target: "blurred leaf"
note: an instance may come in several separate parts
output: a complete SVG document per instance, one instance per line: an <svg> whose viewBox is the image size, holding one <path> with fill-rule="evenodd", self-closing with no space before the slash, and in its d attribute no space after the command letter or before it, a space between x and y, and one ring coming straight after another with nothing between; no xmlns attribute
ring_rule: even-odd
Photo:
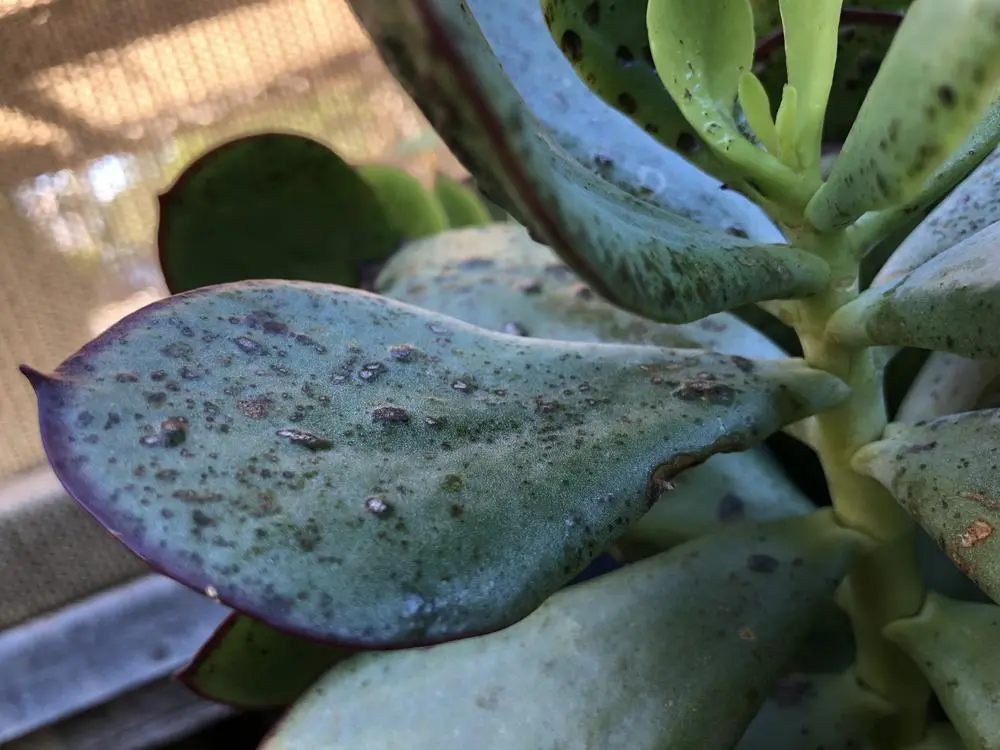
<svg viewBox="0 0 1000 750"><path fill-rule="evenodd" d="M661 143L682 155L700 168L726 181L739 180L739 175L707 148L697 132L684 117L657 73L650 50L646 27L646 10L649 0L620 0L614 3L595 3L591 0L542 0L541 5L547 26L553 38L578 75L601 99L622 112Z"/></svg>
<svg viewBox="0 0 1000 750"><path fill-rule="evenodd" d="M885 628L886 636L904 649L921 668L931 683L954 728L961 737L967 750L996 750L1000 745L1000 682L996 679L1000 668L1000 652L996 649L1000 636L1000 609L996 605L953 601L931 593L919 615L892 623Z"/></svg>
<svg viewBox="0 0 1000 750"><path fill-rule="evenodd" d="M842 381L792 360L753 360L703 352L639 346L548 341L501 335L369 293L326 285L273 281L218 286L162 300L125 318L63 363L52 377L23 368L36 390L47 456L67 490L124 543L165 573L281 630L342 645L401 646L446 640L500 628L524 616L578 572L648 507L652 486L719 452L744 450L791 421L839 403L847 393Z"/></svg>
<svg viewBox="0 0 1000 750"><path fill-rule="evenodd" d="M1000 440L1000 410L989 410L944 417L918 425L892 424L884 438L861 449L852 460L855 468L884 484L963 572L996 601L1000 596L1000 549L993 529L1000 520L1000 478L996 471L996 453Z"/></svg>
<svg viewBox="0 0 1000 750"><path fill-rule="evenodd" d="M550 140L509 81L465 7L439 0L419 4L411 0L353 0L352 4L384 56L476 178L485 176L504 186L503 192L517 203L519 215L602 296L625 309L665 322L685 322L754 301L812 294L824 285L829 271L820 259L784 245L760 245L739 237L709 231L680 216L635 199L596 176Z"/></svg>
<svg viewBox="0 0 1000 750"><path fill-rule="evenodd" d="M458 228L487 225L493 222L490 213L478 195L473 189L442 173L438 173L435 178L434 191L437 198L446 213L449 227Z"/></svg>
<svg viewBox="0 0 1000 750"><path fill-rule="evenodd" d="M828 325L828 334L841 343L858 346L885 345L908 346L945 351L977 359L1000 358L1000 339L995 335L1000 328L1000 266L997 262L996 247L1000 237L1000 221L965 239L957 245L921 265L904 278L891 284L868 290L836 313Z"/></svg>
<svg viewBox="0 0 1000 750"><path fill-rule="evenodd" d="M993 402L1000 389L1000 359L974 360L944 352L934 352L929 357L906 395L896 417L896 421L914 423L952 414L1000 405Z"/></svg>
<svg viewBox="0 0 1000 750"><path fill-rule="evenodd" d="M348 649L314 643L307 640L280 632L263 623L235 612L229 616L193 658L176 676L180 681L203 698L249 710L282 707L292 704L321 676L333 666L354 653Z"/></svg>
<svg viewBox="0 0 1000 750"><path fill-rule="evenodd" d="M992 31L1000 12L999 0L956 0L946 3L918 0L909 7L828 180L810 201L806 216L821 232L848 225L864 212L898 205L915 197L934 172L958 148L983 117L992 102L1000 75L1000 37Z"/></svg>
<svg viewBox="0 0 1000 750"><path fill-rule="evenodd" d="M555 595L527 619L499 633L429 648L358 656L333 670L290 712L263 747L267 750L400 748L495 749L558 747L644 750L729 747L738 740L782 666L804 634L818 605L829 597L850 562L857 536L837 526L828 512L769 526L749 525L697 541Z"/></svg>
<svg viewBox="0 0 1000 750"><path fill-rule="evenodd" d="M738 232L757 242L783 242L783 236L759 207L734 190L720 190L720 183L686 161L684 157L661 146L654 138L620 112L593 95L558 48L546 26L539 0L466 0L491 47L490 52L480 49L486 61L493 53L526 106L540 123L543 136L552 139L593 175L598 175L626 192L696 222L704 228ZM600 16L615 19L620 12L622 25L638 19L645 34L645 0L620 0L613 5L600 3ZM657 81L667 106L673 102ZM645 57L632 51L638 65ZM467 25L472 19L462 18Z"/></svg>
<svg viewBox="0 0 1000 750"><path fill-rule="evenodd" d="M861 687L853 670L838 674L794 674L782 678L734 750L802 750L806 747L834 750L852 748L869 749L868 736L876 720L892 713L892 706L875 694Z"/></svg>
<svg viewBox="0 0 1000 750"><path fill-rule="evenodd" d="M960 737L949 724L936 724L929 727L923 740L909 747L905 750L968 750Z"/></svg>
<svg viewBox="0 0 1000 750"><path fill-rule="evenodd" d="M435 193L425 188L419 180L405 170L397 167L379 164L368 164L357 167L358 173L371 187L382 204L391 223L405 242L436 234L446 230L449 225L447 212Z"/></svg>
<svg viewBox="0 0 1000 750"><path fill-rule="evenodd" d="M279 278L334 283L346 286L360 286L364 264L382 261L398 248L401 236L392 227L374 193L352 167L322 143L298 135L269 133L237 139L211 150L192 163L167 192L160 196L158 239L160 264L170 292L176 293L214 284L249 279Z"/></svg>

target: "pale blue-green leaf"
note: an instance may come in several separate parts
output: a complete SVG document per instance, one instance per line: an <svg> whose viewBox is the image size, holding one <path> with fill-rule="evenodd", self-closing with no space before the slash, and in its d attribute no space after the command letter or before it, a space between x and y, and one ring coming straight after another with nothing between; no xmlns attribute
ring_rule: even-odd
<svg viewBox="0 0 1000 750"><path fill-rule="evenodd" d="M969 177L989 156L1000 142L1000 98L994 100L984 116L962 145L934 172L914 198L899 206L878 211L862 216L851 230L862 253L868 252L882 240L913 225L952 193L954 188ZM924 246L926 242L934 242L934 237L918 241L894 261L892 273L903 272L957 241L956 237L936 251ZM962 221L957 229L962 232Z"/></svg>
<svg viewBox="0 0 1000 750"><path fill-rule="evenodd" d="M762 195L777 198L796 180L794 173L779 161L778 157L759 148L743 135L735 116L740 77L753 69L754 33L752 11L749 0L649 0L646 12L646 22L652 56L657 72L674 101L688 121L721 159L732 165L742 176L758 184Z"/></svg>
<svg viewBox="0 0 1000 750"><path fill-rule="evenodd" d="M717 313L692 323L674 325L652 322L609 304L584 283L547 247L533 241L521 226L503 225L472 231L452 232L406 246L389 261L376 282L376 290L387 296L486 328L517 335L572 341L632 343L681 348L698 348L757 359L783 358L787 354L760 331L731 314ZM808 444L810 420L786 426L785 431Z"/></svg>
<svg viewBox="0 0 1000 750"><path fill-rule="evenodd" d="M801 750L805 748L875 750L868 744L869 734L876 720L892 714L892 707L882 698L860 686L856 674L850 670L840 674L794 674L784 677L775 688L734 750Z"/></svg>
<svg viewBox="0 0 1000 750"><path fill-rule="evenodd" d="M632 556L664 551L684 542L713 532L729 524L747 521L770 521L811 512L816 508L792 482L777 461L762 447L750 451L714 456L703 464L683 472L661 489L658 500L644 517L629 528L617 544Z"/></svg>
<svg viewBox="0 0 1000 750"><path fill-rule="evenodd" d="M334 665L353 654L354 650L321 644L283 633L257 620L234 612L223 623L186 666L175 675L176 679L205 699L251 710L284 707L293 703L320 677Z"/></svg>
<svg viewBox="0 0 1000 750"><path fill-rule="evenodd" d="M827 265L813 255L782 245L762 245L737 237L707 230L682 217L630 196L584 167L556 144L534 117L493 56L465 4L436 0L352 0L352 5L386 58L432 121L477 178L484 175L498 182L530 226L602 295L619 306L663 322L686 322L752 301L809 295L822 287L828 276Z"/></svg>
<svg viewBox="0 0 1000 750"><path fill-rule="evenodd" d="M691 350L539 340L503 335L369 293L325 285L275 281L217 286L169 298L130 315L72 356L50 377L25 368L38 396L44 446L54 469L71 494L133 550L166 573L280 629L324 641L379 646L439 641L500 628L529 613L647 510L652 485L721 451L745 450L783 425L843 400L846 388L839 380L792 360L749 360Z"/></svg>
<svg viewBox="0 0 1000 750"><path fill-rule="evenodd" d="M839 23L842 0L779 0L784 36L788 82L797 93L797 126L794 140L798 162L807 170L818 170L820 159L823 127L836 61Z"/></svg>
<svg viewBox="0 0 1000 750"><path fill-rule="evenodd" d="M699 540L556 594L525 620L499 633L423 649L361 655L332 670L287 716L264 746L265 750L365 750L403 748L502 750L558 747L600 750L662 750L666 748L726 748L735 744L815 615L849 565L857 536L838 527L827 510L810 517L761 526L751 524Z"/></svg>
<svg viewBox="0 0 1000 750"><path fill-rule="evenodd" d="M533 0L536 6L540 5L548 30L577 74L593 92L667 147L678 152L693 164L731 185L742 187L739 175L708 148L681 112L658 76L651 56L646 27L647 0L620 0L611 4L584 0ZM485 20L477 3L471 3L489 39L489 21ZM515 26L505 5L503 12L493 10L493 16L505 16L507 26ZM523 40L516 43L523 49Z"/></svg>
<svg viewBox="0 0 1000 750"><path fill-rule="evenodd" d="M896 421L913 423L962 412L999 406L996 399L1000 393L1000 359L974 360L945 352L933 352L918 373L895 415Z"/></svg>
<svg viewBox="0 0 1000 750"><path fill-rule="evenodd" d="M933 210L899 246L878 272L871 283L873 287L884 286L899 280L926 262L988 226L1000 220L1000 150L993 150L988 157L950 193Z"/></svg>
<svg viewBox="0 0 1000 750"><path fill-rule="evenodd" d="M1000 651L996 648L1000 637L1000 608L993 604L961 602L931 594L918 616L893 622L885 628L885 635L905 650L921 668L930 682L950 721L962 739L967 750L998 750L1000 744L1000 684L996 678L1000 670Z"/></svg>
<svg viewBox="0 0 1000 750"><path fill-rule="evenodd" d="M853 458L854 467L883 484L948 555L957 566L995 600L1000 599L1000 535L993 533L1000 520L1000 475L997 471L997 447L1000 443L1000 410L993 409L948 416L917 425L892 424L884 438L861 449Z"/></svg>
<svg viewBox="0 0 1000 750"><path fill-rule="evenodd" d="M575 159L625 191L711 229L742 232L757 242L783 242L782 234L759 207L736 191L720 189L721 185L673 151L664 148L639 126L592 94L551 39L538 0L466 0L469 7L510 80L549 135ZM610 11L610 6L601 4L602 11Z"/></svg>
<svg viewBox="0 0 1000 750"><path fill-rule="evenodd" d="M989 226L923 264L902 279L881 287L870 289L842 308L831 318L826 332L840 343L859 346L883 345L906 346L950 352L975 359L992 359L1000 357L1000 338L995 334L1000 328L1000 265L996 251L1000 236L1000 221Z"/></svg>
<svg viewBox="0 0 1000 750"><path fill-rule="evenodd" d="M810 201L805 215L821 232L848 225L865 212L895 206L915 198L933 173L964 141L983 118L994 98L1000 74L1000 37L994 29L1000 22L1000 0L954 0L944 3L933 0L917 0L910 7L881 66L829 178Z"/></svg>

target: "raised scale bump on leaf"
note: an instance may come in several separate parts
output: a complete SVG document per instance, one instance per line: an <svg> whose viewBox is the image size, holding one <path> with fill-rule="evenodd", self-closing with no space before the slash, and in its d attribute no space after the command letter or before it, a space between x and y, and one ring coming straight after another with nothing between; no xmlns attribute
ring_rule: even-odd
<svg viewBox="0 0 1000 750"><path fill-rule="evenodd" d="M444 137L481 183L487 178L499 183L525 220L597 292L619 306L661 322L686 322L751 302L809 295L821 289L830 271L821 259L786 245L762 245L734 235L709 231L685 218L629 195L584 167L548 136L504 73L466 6L440 0L352 0L353 7L391 66Z"/></svg>
<svg viewBox="0 0 1000 750"><path fill-rule="evenodd" d="M673 325L656 323L616 308L593 293L550 249L531 240L523 227L503 225L479 229L450 232L404 247L385 267L375 284L378 293L486 328L516 335L571 341L630 343L683 348L697 348L756 359L783 358L786 354L765 336L733 315L722 312L690 324ZM779 464L760 446L743 452L713 456L705 464L689 469L664 488L657 503L620 541L635 549L659 551L732 522L773 519L806 513L815 508L788 478Z"/></svg>
<svg viewBox="0 0 1000 750"><path fill-rule="evenodd" d="M366 265L383 261L397 249L402 238L372 189L351 166L324 144L304 136L282 133L267 133L243 137L210 150L192 163L159 199L158 247L160 265L169 289L174 293L219 283L247 279L289 278L359 287L364 279Z"/></svg>
<svg viewBox="0 0 1000 750"><path fill-rule="evenodd" d="M222 285L171 297L131 314L64 362L51 377L23 368L37 391L44 447L58 477L74 497L130 548L160 570L284 631L346 645L400 646L447 640L502 627L524 616L572 577L648 507L651 487L717 452L744 450L786 424L839 403L847 394L843 382L794 360L764 360L652 347L548 341L502 335L362 291L299 282L272 281Z"/></svg>
<svg viewBox="0 0 1000 750"><path fill-rule="evenodd" d="M908 346L949 352L976 359L992 359L1000 356L1000 266L996 247L1000 239L1000 221L987 227L919 266L908 275L889 285L868 290L836 313L828 323L828 335L845 344L860 346L883 345Z"/></svg>
<svg viewBox="0 0 1000 750"><path fill-rule="evenodd" d="M828 510L809 517L767 525L750 524L698 540L554 595L526 619L501 632L424 649L363 654L333 669L295 706L262 747L266 750L371 750L387 748L438 748L442 750L502 750L558 747L609 750L661 750L665 748L725 748L736 743L818 612L848 568L860 537L837 526Z"/></svg>
<svg viewBox="0 0 1000 750"><path fill-rule="evenodd" d="M623 190L710 229L739 231L758 242L782 242L783 236L759 207L734 190L720 190L720 183L686 161L681 155L663 148L651 135L593 94L576 73L548 32L539 0L467 0L467 5L490 45L487 56L495 56L532 113L545 128L545 132L581 164ZM601 3L602 12L611 8Z"/></svg>
<svg viewBox="0 0 1000 750"><path fill-rule="evenodd" d="M193 658L176 676L184 685L205 699L249 710L283 707L292 704L320 677L334 665L356 652L349 649L317 643L281 632L264 623L238 613L232 613L219 627Z"/></svg>
<svg viewBox="0 0 1000 750"><path fill-rule="evenodd" d="M994 604L961 602L930 594L922 610L917 616L892 623L885 628L886 636L900 646L920 667L932 685L948 717L962 739L966 750L997 750L1000 746L1000 682L996 679L1000 669L1000 652L997 647L1000 637L1000 608Z"/></svg>
<svg viewBox="0 0 1000 750"><path fill-rule="evenodd" d="M947 160L982 119L993 101L1000 72L1000 37L994 30L1000 19L1000 0L916 0L908 9L826 183L815 193L806 210L807 219L822 232L848 225L867 211L889 208L914 198L939 166ZM929 46L939 52L927 55Z"/></svg>
<svg viewBox="0 0 1000 750"><path fill-rule="evenodd" d="M884 438L863 448L853 458L855 469L876 479L886 487L967 576L973 580L994 600L1000 600L1000 534L994 533L1000 518L1000 418L1000 411L995 409L954 415L915 425L892 424L887 430Z"/></svg>

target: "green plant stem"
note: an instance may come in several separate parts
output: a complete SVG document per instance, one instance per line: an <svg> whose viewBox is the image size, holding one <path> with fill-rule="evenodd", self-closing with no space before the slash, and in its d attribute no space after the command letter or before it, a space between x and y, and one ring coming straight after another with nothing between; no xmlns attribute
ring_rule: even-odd
<svg viewBox="0 0 1000 750"><path fill-rule="evenodd" d="M815 417L814 442L827 477L836 516L845 526L867 534L875 543L871 551L860 560L845 582L841 600L851 618L857 643L857 673L861 682L895 706L897 712L877 726L877 747L894 748L911 744L923 736L926 707L931 691L918 669L906 655L883 637L882 630L889 622L916 614L923 604L925 592L915 553L915 525L909 516L880 484L851 470L850 459L860 447L881 437L886 424L881 372L874 350L849 349L827 340L824 327L832 313L857 296L858 266L854 246L845 232L796 240L806 241L831 264L832 280L825 292L791 306L791 318L803 345L804 357L811 365L836 375L849 384L853 394L843 405Z"/></svg>

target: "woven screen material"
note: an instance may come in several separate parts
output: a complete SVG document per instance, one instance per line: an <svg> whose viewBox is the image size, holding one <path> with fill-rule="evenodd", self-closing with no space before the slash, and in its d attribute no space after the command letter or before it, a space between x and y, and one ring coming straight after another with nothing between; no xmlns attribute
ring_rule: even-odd
<svg viewBox="0 0 1000 750"><path fill-rule="evenodd" d="M45 466L36 423L34 397L16 366L22 363L49 370L118 318L166 293L155 257L156 198L191 160L207 148L241 134L276 129L304 133L327 142L349 161L395 163L428 180L437 169L460 177L461 170L386 69L346 4L337 0L0 0L0 265L0 627L39 609L65 603L69 588L84 592L119 576L134 574L133 561L113 544L99 544L94 524L57 493L33 506L16 503L3 484L23 471ZM71 581L52 581L46 556L56 547L82 568ZM13 582L21 587L22 603L9 604ZM60 594L35 596L35 585ZM48 507L45 524L35 514ZM37 544L48 553L29 554Z"/></svg>

